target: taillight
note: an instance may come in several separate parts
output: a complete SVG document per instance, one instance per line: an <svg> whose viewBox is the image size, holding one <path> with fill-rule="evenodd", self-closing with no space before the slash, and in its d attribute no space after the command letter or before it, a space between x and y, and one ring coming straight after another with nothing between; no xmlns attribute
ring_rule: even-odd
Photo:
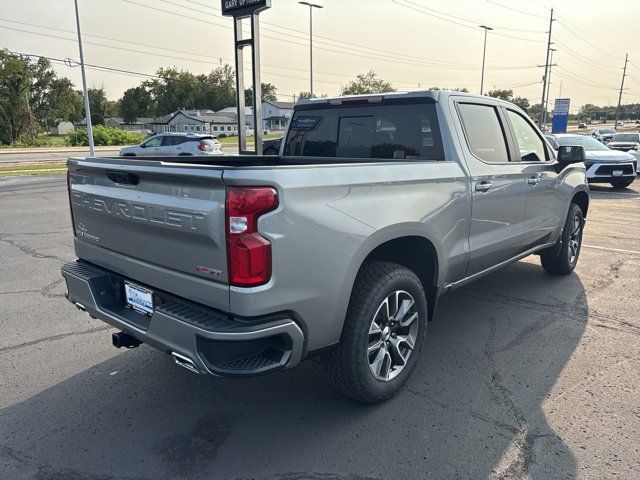
<svg viewBox="0 0 640 480"><path fill-rule="evenodd" d="M208 149L208 145L205 143L199 143L198 148L201 151L207 151Z"/></svg>
<svg viewBox="0 0 640 480"><path fill-rule="evenodd" d="M67 171L67 187L69 203L69 206L71 221L74 237L76 237L77 236L76 231L74 218L73 214L72 203L71 188L70 173L71 172Z"/></svg>
<svg viewBox="0 0 640 480"><path fill-rule="evenodd" d="M278 207L278 198L277 191L270 187L227 187L226 216L227 253L229 276L229 281L231 285L243 287L252 287L267 283L271 277L271 243L259 234L257 226L259 217L264 214Z"/></svg>

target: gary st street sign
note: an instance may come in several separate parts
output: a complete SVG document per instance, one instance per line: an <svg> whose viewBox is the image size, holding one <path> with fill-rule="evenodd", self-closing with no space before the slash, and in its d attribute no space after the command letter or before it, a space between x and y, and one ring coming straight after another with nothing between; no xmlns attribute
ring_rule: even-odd
<svg viewBox="0 0 640 480"><path fill-rule="evenodd" d="M246 17L265 9L271 8L271 0L222 0L222 14L226 16L241 17Z"/></svg>

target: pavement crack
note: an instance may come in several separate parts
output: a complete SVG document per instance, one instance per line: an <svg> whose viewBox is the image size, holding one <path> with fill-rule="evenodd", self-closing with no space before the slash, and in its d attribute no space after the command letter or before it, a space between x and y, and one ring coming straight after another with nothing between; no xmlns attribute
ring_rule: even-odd
<svg viewBox="0 0 640 480"><path fill-rule="evenodd" d="M0 354L39 344L45 342L55 341L67 337L77 335L83 335L95 333L105 331L114 327L107 325L106 324L105 326L97 327L88 330L77 332L70 332L52 336L38 339L0 348Z"/></svg>
<svg viewBox="0 0 640 480"><path fill-rule="evenodd" d="M0 241L8 244L18 249L23 253L34 258L39 259L54 259L59 261L62 263L68 261L56 255L49 255L40 253L37 249L29 247L7 237L7 235L0 235Z"/></svg>

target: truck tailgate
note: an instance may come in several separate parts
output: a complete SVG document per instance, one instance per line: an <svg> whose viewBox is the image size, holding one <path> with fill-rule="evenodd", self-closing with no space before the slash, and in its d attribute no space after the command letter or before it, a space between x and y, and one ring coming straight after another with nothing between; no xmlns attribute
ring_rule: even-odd
<svg viewBox="0 0 640 480"><path fill-rule="evenodd" d="M113 271L145 286L167 291L222 310L228 310L229 294L225 240L225 187L222 181L223 169L212 167L176 165L150 160L120 158L116 159L70 159L68 163L71 206L76 237L75 242L76 253L79 258Z"/></svg>

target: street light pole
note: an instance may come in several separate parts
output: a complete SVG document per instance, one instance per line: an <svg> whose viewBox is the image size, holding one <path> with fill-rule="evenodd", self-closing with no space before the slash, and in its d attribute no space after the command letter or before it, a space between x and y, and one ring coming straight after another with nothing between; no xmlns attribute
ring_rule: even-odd
<svg viewBox="0 0 640 480"><path fill-rule="evenodd" d="M493 30L493 28L488 26L482 25L478 26L483 29L484 29L484 42L482 62L481 82L480 91L480 95L484 94L483 93L484 76L485 66L486 50L487 36L487 32Z"/></svg>
<svg viewBox="0 0 640 480"><path fill-rule="evenodd" d="M310 23L309 28L309 33L310 57L310 95L313 99L314 94L313 93L313 45L312 41L313 33L313 8L323 9L323 6L304 1L299 1L298 3L309 7L309 11L310 15L309 20Z"/></svg>
<svg viewBox="0 0 640 480"><path fill-rule="evenodd" d="M81 33L78 6L78 0L74 0L77 28L78 41L80 61L83 89L83 95L85 112L87 132L90 154L91 158L95 156L93 137L91 117L86 79Z"/></svg>

